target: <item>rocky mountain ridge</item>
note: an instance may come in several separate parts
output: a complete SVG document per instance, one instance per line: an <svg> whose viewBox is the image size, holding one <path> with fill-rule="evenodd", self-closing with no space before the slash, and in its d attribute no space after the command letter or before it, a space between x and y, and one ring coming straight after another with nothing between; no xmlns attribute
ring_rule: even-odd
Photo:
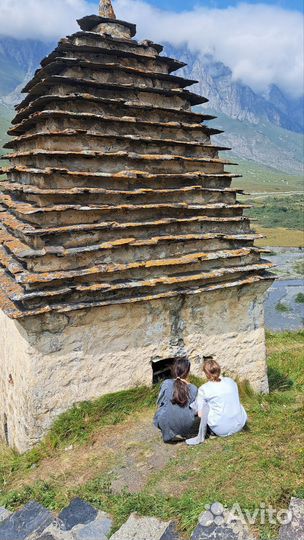
<svg viewBox="0 0 304 540"><path fill-rule="evenodd" d="M283 93L277 85L271 85L264 94L259 94L242 82L234 80L231 69L211 56L192 52L187 49L176 49L166 45L166 54L174 56L187 63L183 71L186 76L199 81L195 87L196 91L210 100L207 107L224 114L233 119L244 120L256 125L262 122L266 122L293 132L304 133L304 98L292 98Z"/></svg>

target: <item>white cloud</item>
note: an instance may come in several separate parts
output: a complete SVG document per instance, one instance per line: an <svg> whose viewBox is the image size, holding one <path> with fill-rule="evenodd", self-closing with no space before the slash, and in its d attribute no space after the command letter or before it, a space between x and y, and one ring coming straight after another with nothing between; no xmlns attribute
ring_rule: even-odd
<svg viewBox="0 0 304 540"><path fill-rule="evenodd" d="M199 7L187 12L177 13L158 9L141 0L117 0L114 4L119 18L138 23L138 37L152 39L159 42L167 41L176 46L186 44L191 50L210 53L232 69L233 77L242 81L257 90L264 90L270 83L275 83L293 95L303 94L303 16L298 12L284 10L273 5L245 3L223 9L216 9ZM97 6L85 0L0 0L0 33L16 37L29 37L47 39L63 36L76 28L75 21L77 17L97 11Z"/></svg>
<svg viewBox="0 0 304 540"><path fill-rule="evenodd" d="M29 38L47 40L57 39L73 31L77 28L76 18L89 13L92 9L85 0L0 0L0 34L7 36L18 38Z"/></svg>
<svg viewBox="0 0 304 540"><path fill-rule="evenodd" d="M197 8L191 11L180 13L173 13L156 9L141 1L117 0L117 11L121 17L125 17L138 23L139 34L151 37L158 42L168 41L176 46L186 44L191 50L210 53L232 69L234 79L239 79L257 90L264 90L270 83L275 83L287 91L295 95L303 94L303 16L298 12L287 11L275 6L260 4L242 4L224 9Z"/></svg>

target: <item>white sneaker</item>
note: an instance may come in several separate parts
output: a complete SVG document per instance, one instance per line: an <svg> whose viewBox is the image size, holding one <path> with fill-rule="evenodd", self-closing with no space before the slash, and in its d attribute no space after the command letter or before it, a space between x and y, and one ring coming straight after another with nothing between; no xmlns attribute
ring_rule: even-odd
<svg viewBox="0 0 304 540"><path fill-rule="evenodd" d="M204 440L200 440L200 439L197 435L196 437L190 438L186 440L186 444L190 446L193 446L198 445L205 442Z"/></svg>
<svg viewBox="0 0 304 540"><path fill-rule="evenodd" d="M172 443L184 442L186 440L185 437L184 437L180 435L176 435L174 438L167 442Z"/></svg>

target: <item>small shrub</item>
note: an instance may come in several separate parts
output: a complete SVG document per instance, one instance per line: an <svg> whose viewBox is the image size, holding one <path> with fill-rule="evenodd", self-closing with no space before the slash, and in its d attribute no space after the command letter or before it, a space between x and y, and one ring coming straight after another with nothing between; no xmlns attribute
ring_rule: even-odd
<svg viewBox="0 0 304 540"><path fill-rule="evenodd" d="M282 391L289 390L293 385L293 381L287 376L283 373L278 370L270 366L268 366L268 376L269 386L270 392L277 391Z"/></svg>
<svg viewBox="0 0 304 540"><path fill-rule="evenodd" d="M304 293L301 293L301 292L297 294L295 298L295 302L298 303L304 303Z"/></svg>
<svg viewBox="0 0 304 540"><path fill-rule="evenodd" d="M300 260L296 262L295 263L293 266L294 269L298 274L303 275L304 275L304 260Z"/></svg>
<svg viewBox="0 0 304 540"><path fill-rule="evenodd" d="M276 305L276 310L283 313L284 312L289 312L290 310L290 308L285 304L281 302L278 302Z"/></svg>
<svg viewBox="0 0 304 540"><path fill-rule="evenodd" d="M1 496L1 504L13 511L17 508L29 502L34 499L44 506L51 510L57 509L56 500L57 491L55 486L49 482L43 481L38 481L30 486L25 486L20 489L14 490L5 495Z"/></svg>

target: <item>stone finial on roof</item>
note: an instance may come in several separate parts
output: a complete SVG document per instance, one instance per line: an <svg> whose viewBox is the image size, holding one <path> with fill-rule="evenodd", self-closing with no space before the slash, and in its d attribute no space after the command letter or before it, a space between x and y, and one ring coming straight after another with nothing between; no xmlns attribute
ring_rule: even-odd
<svg viewBox="0 0 304 540"><path fill-rule="evenodd" d="M101 17L108 18L116 19L116 16L113 8L111 0L100 0L99 5L99 14Z"/></svg>

